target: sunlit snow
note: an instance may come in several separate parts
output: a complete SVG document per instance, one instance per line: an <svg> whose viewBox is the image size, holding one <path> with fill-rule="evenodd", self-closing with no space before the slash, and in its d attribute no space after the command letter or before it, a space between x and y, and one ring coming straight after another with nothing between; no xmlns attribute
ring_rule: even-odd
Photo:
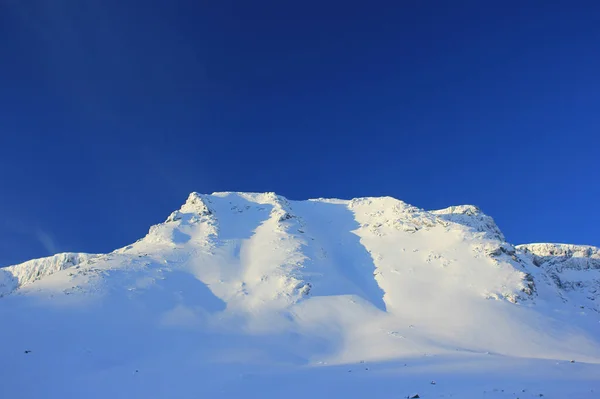
<svg viewBox="0 0 600 399"><path fill-rule="evenodd" d="M559 244L510 245L491 218L472 206L460 206L428 212L390 197L335 200L291 201L272 193L215 193L211 195L191 194L185 204L139 241L108 254L61 254L0 269L0 398L405 398L417 395L421 398L599 398L600 394L600 254L599 248Z"/></svg>

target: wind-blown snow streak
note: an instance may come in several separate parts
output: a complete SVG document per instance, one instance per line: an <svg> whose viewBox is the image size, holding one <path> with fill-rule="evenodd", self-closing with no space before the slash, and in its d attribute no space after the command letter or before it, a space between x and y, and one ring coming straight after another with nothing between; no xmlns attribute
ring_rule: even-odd
<svg viewBox="0 0 600 399"><path fill-rule="evenodd" d="M0 347L0 374L12 382L25 378L25 373L50 371L54 376L57 356L68 360L61 366L87 379L107 373L116 379L122 369L144 367L164 373L165 364L174 365L180 374L219 364L306 365L391 361L404 362L426 356L467 356L489 353L519 358L576 360L600 364L598 296L600 276L600 251L593 247L551 244L510 245L492 219L474 206L458 206L429 212L389 197L346 200L326 199L293 202L273 193L228 193L191 194L184 205L137 242L106 255L62 254L0 269L0 317L6 325L0 328L0 342L11 342L11 347ZM21 348L34 348L45 353L34 365L14 367L22 355ZM108 387L94 384L99 398L113 395ZM31 398L44 392L41 388L29 387ZM57 397L64 389L50 383ZM1 389L14 395L11 383ZM89 388L81 388L80 394L90 397Z"/></svg>

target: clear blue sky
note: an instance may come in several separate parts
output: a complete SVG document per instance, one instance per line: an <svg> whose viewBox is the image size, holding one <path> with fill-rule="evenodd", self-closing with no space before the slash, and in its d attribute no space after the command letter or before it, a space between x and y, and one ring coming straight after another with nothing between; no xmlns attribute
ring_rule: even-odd
<svg viewBox="0 0 600 399"><path fill-rule="evenodd" d="M182 203L190 191L274 191L292 199L390 195L426 209L466 203L475 204L494 217L510 242L564 242L600 245L600 3L596 1L259 1L8 0L0 2L0 266L60 251L106 252L135 241Z"/></svg>

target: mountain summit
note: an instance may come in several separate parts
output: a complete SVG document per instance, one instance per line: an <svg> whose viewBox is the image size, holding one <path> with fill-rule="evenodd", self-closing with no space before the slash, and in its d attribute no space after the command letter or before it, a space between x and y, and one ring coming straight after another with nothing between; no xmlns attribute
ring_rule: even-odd
<svg viewBox="0 0 600 399"><path fill-rule="evenodd" d="M329 378L342 367L371 366L414 364L439 376L445 362L498 364L509 361L526 362L582 362L594 367L600 360L600 250L594 247L559 244L511 245L491 218L476 207L465 205L427 212L391 197L292 201L273 193L223 193L208 195L191 193L184 205L137 242L107 254L61 254L0 269L0 341L7 344L0 347L0 397L202 397L203 393L225 398L258 389L258 381L281 370L301 370L302 378ZM280 376L291 390L285 397L305 397L292 380L295 371ZM272 387L250 397L282 397ZM361 391L353 381L344 397ZM246 380L249 369L263 376ZM372 397L390 397L382 387L381 396L365 391ZM466 392L462 386L444 392Z"/></svg>

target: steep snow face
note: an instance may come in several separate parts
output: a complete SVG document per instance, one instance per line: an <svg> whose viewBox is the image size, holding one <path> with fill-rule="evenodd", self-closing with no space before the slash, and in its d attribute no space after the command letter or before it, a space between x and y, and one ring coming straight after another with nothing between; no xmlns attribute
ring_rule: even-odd
<svg viewBox="0 0 600 399"><path fill-rule="evenodd" d="M600 313L600 249L596 247L564 244L555 244L541 243L535 244L520 245L516 247L522 254L523 258L527 259L542 270L556 293L566 302L572 303L583 309L590 309Z"/></svg>
<svg viewBox="0 0 600 399"><path fill-rule="evenodd" d="M536 266L540 266L543 264L551 263L554 265L560 265L561 269L566 268L579 270L600 269L600 249L595 247L590 246L563 244L539 243L537 244L528 244L516 246L519 249L533 256Z"/></svg>
<svg viewBox="0 0 600 399"><path fill-rule="evenodd" d="M210 371L207 378L226 385L227 373L241 365L263 368L390 362L406 363L415 359L437 357L460 362L473 356L572 360L600 363L599 325L593 308L598 280L591 275L583 289L587 302L571 293L572 273L597 273L598 249L542 244L515 247L508 243L492 219L473 206L461 206L428 212L393 198L321 199L293 202L273 193L194 193L162 223L151 227L145 238L106 255L62 254L0 269L0 321L0 342L11 342L11 346L0 346L0 375L7 377L8 384L0 384L0 397L10 397L21 391L21 397L41 397L50 389L58 397L65 394L65 376L77 376L82 397L140 396L139 386L122 376L144 369L151 372L144 383L151 387L155 379L177 387L183 377L196 380L198 370ZM34 378L43 384L27 386L28 394L22 395L22 382ZM147 394L174 398L172 391L159 394L150 389ZM21 361L25 349L40 354ZM99 384L107 378L117 384ZM124 383L123 392L112 390Z"/></svg>

